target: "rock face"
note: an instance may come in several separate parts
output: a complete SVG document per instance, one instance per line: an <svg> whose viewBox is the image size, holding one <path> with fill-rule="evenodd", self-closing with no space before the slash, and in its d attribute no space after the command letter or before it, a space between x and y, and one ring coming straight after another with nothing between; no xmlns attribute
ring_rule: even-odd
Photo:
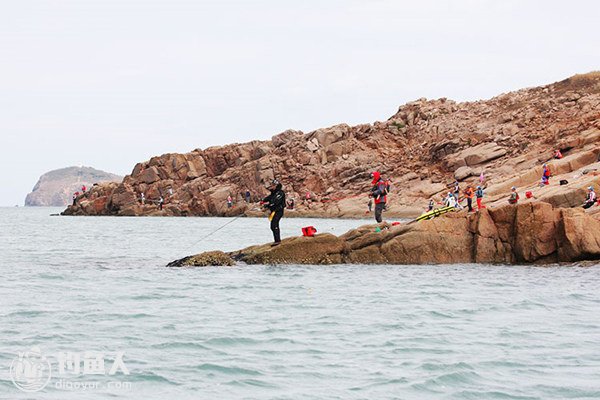
<svg viewBox="0 0 600 400"><path fill-rule="evenodd" d="M175 261L169 265L207 266L206 258L216 261L212 265L231 265L232 261L250 264L428 264L468 263L550 263L600 259L600 222L580 209L555 208L550 204L539 201L527 201L517 205L505 205L492 209L483 209L475 214L463 212L450 213L434 219L400 226L380 225L368 225L350 231L339 237L329 234L320 234L313 237L297 237L286 239L276 248L269 245L253 246L230 254L221 253L216 258L207 253ZM194 258L202 261L194 264ZM383 228L378 233L376 227Z"/></svg>
<svg viewBox="0 0 600 400"><path fill-rule="evenodd" d="M137 164L120 184L95 187L63 213L73 215L213 215L220 216L245 214L252 215L254 206L245 202L243 195L249 189L254 201L267 194L264 184L276 177L282 182L288 197L296 199L295 215L329 217L364 216L367 208L370 171L378 170L393 181L387 215L418 214L425 208L430 197L437 199L452 186L455 179L475 185L484 171L489 195L506 196L513 183L520 187L537 183L542 162L551 158L554 149L560 148L565 156L576 158L585 152L593 159L600 151L600 72L576 76L550 85L503 94L485 101L458 103L447 99L429 100L421 99L404 105L386 121L354 126L341 124L307 133L291 130L273 136L271 140L200 149L184 154L165 154ZM591 162L596 159L575 160L573 165L564 165L557 173L573 172L582 161ZM234 200L234 207L228 208L225 201L230 194ZM155 202L162 196L166 200L162 211ZM143 192L146 200L144 205L139 199ZM310 193L311 201L305 202L306 193ZM96 206L89 206L93 198Z"/></svg>
<svg viewBox="0 0 600 400"><path fill-rule="evenodd" d="M26 197L25 202L25 206L65 206L72 203L72 197L75 192L81 192L81 188L84 184L88 189L92 188L94 184L104 184L110 182L120 182L124 177L102 171L89 167L68 167L51 171L46 173L41 176L31 192Z"/></svg>

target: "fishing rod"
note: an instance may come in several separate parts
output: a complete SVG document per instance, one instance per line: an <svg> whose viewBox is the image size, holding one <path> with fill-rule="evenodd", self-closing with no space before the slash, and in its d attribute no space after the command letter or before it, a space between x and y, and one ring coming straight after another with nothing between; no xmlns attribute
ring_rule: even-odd
<svg viewBox="0 0 600 400"><path fill-rule="evenodd" d="M240 218L246 216L244 213L242 213L231 220L220 226L216 229L203 236L188 247L185 251L187 251L194 247L199 243L206 239L235 221ZM246 211L256 211L261 209L257 207L256 207Z"/></svg>

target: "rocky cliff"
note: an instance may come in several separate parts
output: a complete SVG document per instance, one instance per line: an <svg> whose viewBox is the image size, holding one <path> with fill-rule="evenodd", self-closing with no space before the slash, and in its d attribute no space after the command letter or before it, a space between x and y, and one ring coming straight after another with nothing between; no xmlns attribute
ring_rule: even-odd
<svg viewBox="0 0 600 400"><path fill-rule="evenodd" d="M585 213L583 209L556 208L547 203L531 199L517 205L506 204L495 208L486 208L474 214L465 211L446 214L435 219L395 226L387 224L362 226L339 237L329 234L320 234L313 237L297 237L284 239L279 246L273 247L269 244L251 247L228 254L216 251L188 257L172 262L168 266L188 266L233 265L238 262L249 264L339 264L343 263L366 264L436 264L459 263L498 263L505 264L569 262L600 259L600 221Z"/></svg>
<svg viewBox="0 0 600 400"><path fill-rule="evenodd" d="M291 130L273 136L271 140L200 149L184 154L165 154L137 164L120 184L98 185L63 213L70 215L219 215L255 214L254 205L245 203L241 194L250 189L254 201L266 194L265 183L276 177L283 183L289 198L295 198L297 207L291 215L343 217L365 216L370 172L377 169L393 181L388 216L415 215L422 211L430 197L439 199L457 178L461 182L475 183L483 171L490 201L506 196L512 185L535 187L541 173L541 163L551 158L554 149L559 148L573 163L560 163L560 172L567 175L598 159L600 132L600 72L572 77L549 85L503 94L488 100L460 103L445 99L430 100L420 99L404 105L386 121L354 126L342 124L307 133ZM155 201L163 195L166 202L163 210L158 210ZM551 199L558 207L571 202L556 197ZM235 200L234 207L228 208L225 201L230 194ZM138 200L143 192L147 200L144 205ZM309 192L312 201L302 201Z"/></svg>
<svg viewBox="0 0 600 400"><path fill-rule="evenodd" d="M68 167L51 171L46 173L41 176L31 192L26 197L25 202L25 206L65 206L72 203L72 197L75 192L80 192L83 185L91 189L94 184L104 184L110 182L121 182L124 177L102 171L89 167Z"/></svg>

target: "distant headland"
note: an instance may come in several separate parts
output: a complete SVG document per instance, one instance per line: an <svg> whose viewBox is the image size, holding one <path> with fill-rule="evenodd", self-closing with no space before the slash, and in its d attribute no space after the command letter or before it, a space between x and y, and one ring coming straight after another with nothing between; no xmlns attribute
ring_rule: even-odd
<svg viewBox="0 0 600 400"><path fill-rule="evenodd" d="M25 206L50 206L63 207L73 202L73 195L78 192L82 194L82 187L86 186L86 190L91 190L94 184L103 184L109 182L118 182L122 181L123 177L118 175L106 172L89 167L79 167L73 166L49 171L41 176L31 192L26 197L25 202Z"/></svg>

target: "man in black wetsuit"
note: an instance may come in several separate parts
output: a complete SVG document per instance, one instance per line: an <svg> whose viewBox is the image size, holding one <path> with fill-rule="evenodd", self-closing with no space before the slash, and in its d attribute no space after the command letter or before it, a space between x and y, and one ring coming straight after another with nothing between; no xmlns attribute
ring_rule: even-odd
<svg viewBox="0 0 600 400"><path fill-rule="evenodd" d="M274 239L273 247L279 245L281 241L280 234L279 222L283 216L286 203L285 193L283 192L281 183L276 179L274 179L271 184L270 188L271 194L262 200L263 207L268 208L271 212L269 218L271 222L270 227L273 233Z"/></svg>

